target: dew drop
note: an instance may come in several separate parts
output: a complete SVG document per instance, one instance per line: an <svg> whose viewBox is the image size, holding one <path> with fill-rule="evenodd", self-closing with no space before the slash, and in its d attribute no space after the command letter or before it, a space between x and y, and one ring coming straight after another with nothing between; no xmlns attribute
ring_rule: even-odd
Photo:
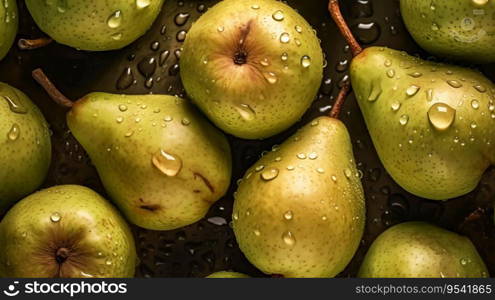
<svg viewBox="0 0 495 300"><path fill-rule="evenodd" d="M27 109L18 101L16 101L11 98L7 96L2 96L7 102L11 111L15 113L21 114L25 114L27 113Z"/></svg>
<svg viewBox="0 0 495 300"><path fill-rule="evenodd" d="M136 0L136 5L138 9L142 9L148 7L150 4L151 0Z"/></svg>
<svg viewBox="0 0 495 300"><path fill-rule="evenodd" d="M472 100L471 102L471 106L472 108L477 110L479 108L480 104L478 100Z"/></svg>
<svg viewBox="0 0 495 300"><path fill-rule="evenodd" d="M294 235L290 232L292 231L287 231L283 233L282 238L284 243L289 246L293 246L296 242Z"/></svg>
<svg viewBox="0 0 495 300"><path fill-rule="evenodd" d="M309 159L314 160L318 158L318 157L317 153L312 152L312 154L311 152L308 156Z"/></svg>
<svg viewBox="0 0 495 300"><path fill-rule="evenodd" d="M302 159L306 159L306 155L303 153L299 153L298 155L297 153L297 158Z"/></svg>
<svg viewBox="0 0 495 300"><path fill-rule="evenodd" d="M280 37L280 42L286 44L284 43L289 43L290 39L290 35L287 33L285 32L281 34Z"/></svg>
<svg viewBox="0 0 495 300"><path fill-rule="evenodd" d="M390 69L386 71L388 72L386 73L389 78L393 78L395 75L396 74L394 69Z"/></svg>
<svg viewBox="0 0 495 300"><path fill-rule="evenodd" d="M265 79L268 83L273 84L277 83L278 79L275 73L271 72L264 72L263 75Z"/></svg>
<svg viewBox="0 0 495 300"><path fill-rule="evenodd" d="M487 91L485 87L486 86L480 85L476 85L472 86L479 92L481 93L485 93Z"/></svg>
<svg viewBox="0 0 495 300"><path fill-rule="evenodd" d="M382 94L382 90L380 86L378 85L373 85L371 90L370 95L369 95L367 100L371 102L373 102L377 100L380 96Z"/></svg>
<svg viewBox="0 0 495 300"><path fill-rule="evenodd" d="M458 88L462 87L462 83L458 82L460 81L454 80L448 80L447 82L450 86L454 88Z"/></svg>
<svg viewBox="0 0 495 300"><path fill-rule="evenodd" d="M108 27L112 28L116 28L120 26L122 21L122 14L120 10L118 10L111 14L107 20L107 23Z"/></svg>
<svg viewBox="0 0 495 300"><path fill-rule="evenodd" d="M56 212L55 212L50 215L50 219L51 221L56 223L60 221L61 220L61 216L60 213Z"/></svg>
<svg viewBox="0 0 495 300"><path fill-rule="evenodd" d="M401 105L401 103L397 101L394 101L391 106L391 109L394 111L396 111L400 109Z"/></svg>
<svg viewBox="0 0 495 300"><path fill-rule="evenodd" d="M309 56L305 55L306 56L302 56L301 61L301 65L303 68L307 68L310 67L311 63L311 58Z"/></svg>
<svg viewBox="0 0 495 300"><path fill-rule="evenodd" d="M402 115L399 120L399 123L403 126L404 126L408 123L409 119L409 116L407 115Z"/></svg>
<svg viewBox="0 0 495 300"><path fill-rule="evenodd" d="M272 18L277 21L281 21L284 20L284 15L282 11L280 10L278 10L272 14Z"/></svg>
<svg viewBox="0 0 495 300"><path fill-rule="evenodd" d="M444 130L450 127L455 120L456 110L444 103L434 103L428 111L428 118L431 124L438 130Z"/></svg>
<svg viewBox="0 0 495 300"><path fill-rule="evenodd" d="M411 85L411 86L407 88L406 93L409 97L411 97L415 95L420 89L421 88L415 85Z"/></svg>
<svg viewBox="0 0 495 300"><path fill-rule="evenodd" d="M285 220L292 220L293 218L293 212L290 210L289 210L285 212L283 216Z"/></svg>
<svg viewBox="0 0 495 300"><path fill-rule="evenodd" d="M283 61L287 61L288 59L288 54L284 52L281 56L281 60Z"/></svg>
<svg viewBox="0 0 495 300"><path fill-rule="evenodd" d="M120 106L118 107L121 112L123 112L127 111L128 107L126 105L120 104L122 105L118 105Z"/></svg>
<svg viewBox="0 0 495 300"><path fill-rule="evenodd" d="M236 106L236 110L237 110L239 114L244 120L249 121L254 119L256 114L255 113L255 112L249 105L245 104L241 104L238 106Z"/></svg>
<svg viewBox="0 0 495 300"><path fill-rule="evenodd" d="M14 123L11 127L7 135L8 139L12 141L14 141L18 139L20 135L20 128L18 124Z"/></svg>
<svg viewBox="0 0 495 300"><path fill-rule="evenodd" d="M270 167L270 168L265 169L260 175L261 178L266 181L270 181L274 179L278 176L279 172L279 170L278 169L274 167Z"/></svg>
<svg viewBox="0 0 495 300"><path fill-rule="evenodd" d="M177 156L171 154L162 149L155 153L152 157L152 164L161 172L166 175L171 177L175 176L179 173L182 168L182 160Z"/></svg>
<svg viewBox="0 0 495 300"><path fill-rule="evenodd" d="M349 169L345 169L344 172L344 176L345 174L346 178L351 178L352 175L352 171Z"/></svg>

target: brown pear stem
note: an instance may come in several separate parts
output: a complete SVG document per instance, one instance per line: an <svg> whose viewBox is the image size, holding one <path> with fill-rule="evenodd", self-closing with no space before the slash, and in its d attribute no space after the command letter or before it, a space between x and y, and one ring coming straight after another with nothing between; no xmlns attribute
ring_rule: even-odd
<svg viewBox="0 0 495 300"><path fill-rule="evenodd" d="M355 57L360 54L363 50L361 46L352 33L343 16L340 9L339 0L330 0L328 5L328 9L332 17L343 36L351 48L352 53L354 58Z"/></svg>
<svg viewBox="0 0 495 300"><path fill-rule="evenodd" d="M332 118L338 119L340 115L341 110L347 96L350 90L350 83L346 82L342 88L340 90L336 98L333 106L330 112L329 116Z"/></svg>
<svg viewBox="0 0 495 300"><path fill-rule="evenodd" d="M32 39L26 39L22 38L18 40L18 47L22 50L33 50L39 48L44 47L48 45L53 41L51 38L43 37L42 38Z"/></svg>
<svg viewBox="0 0 495 300"><path fill-rule="evenodd" d="M70 108L73 106L73 102L60 92L54 84L50 80L43 71L43 70L39 68L32 71L32 76L44 89L52 99L56 103L64 107Z"/></svg>

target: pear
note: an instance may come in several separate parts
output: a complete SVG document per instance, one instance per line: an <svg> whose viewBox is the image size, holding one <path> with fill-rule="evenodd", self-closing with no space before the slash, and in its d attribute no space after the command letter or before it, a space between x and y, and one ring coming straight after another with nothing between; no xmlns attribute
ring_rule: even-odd
<svg viewBox="0 0 495 300"><path fill-rule="evenodd" d="M164 0L114 0L110 1L92 0L48 0L44 1L34 0L26 0L26 5L34 20L41 30L58 42L81 50L100 51L119 49L128 45L144 34L151 26L157 17L163 4Z"/></svg>
<svg viewBox="0 0 495 300"><path fill-rule="evenodd" d="M388 278L392 277L411 278L470 277L488 277L488 272L486 267L473 244L468 238L427 223L419 222L408 222L391 227L381 234L373 243L368 251L360 268L358 276L366 278Z"/></svg>
<svg viewBox="0 0 495 300"><path fill-rule="evenodd" d="M486 169L495 162L495 153L494 149L495 133L492 128L495 124L495 85L480 73L470 69L427 61L411 56L406 53L382 47L371 47L363 50L357 42L342 17L337 0L330 0L329 9L339 28L350 45L354 57L351 64L350 71L352 85L369 132L381 162L394 180L407 191L418 196L434 200L445 200L463 195L473 190L477 185Z"/></svg>
<svg viewBox="0 0 495 300"><path fill-rule="evenodd" d="M39 110L24 93L17 89L4 83L0 83L0 136L0 213L4 211L9 205L36 190L43 182L50 166L51 158L51 144L48 124Z"/></svg>
<svg viewBox="0 0 495 300"><path fill-rule="evenodd" d="M250 278L250 276L241 273L229 271L220 271L211 274L205 278Z"/></svg>
<svg viewBox="0 0 495 300"><path fill-rule="evenodd" d="M90 189L81 186L71 185L53 187L40 191L25 198L18 203L9 211L0 224L0 277L49 277L73 277L77 278L92 277L133 277L137 259L133 237L128 226L115 208L99 195Z"/></svg>
<svg viewBox="0 0 495 300"><path fill-rule="evenodd" d="M417 43L426 50L434 54L451 58L481 63L495 62L495 2L488 0L465 0L461 1L441 0L401 0L400 5L402 17L407 28Z"/></svg>
<svg viewBox="0 0 495 300"><path fill-rule="evenodd" d="M255 165L248 170L242 180L236 193L233 212L233 229L240 248L250 262L265 273L287 277L333 277L343 270L352 258L360 243L365 223L365 207L363 191L354 160L350 138L345 126L335 118L319 117L305 126L280 146L262 157Z"/></svg>
<svg viewBox="0 0 495 300"><path fill-rule="evenodd" d="M495 124L495 86L479 72L464 68L424 61L392 49L371 47L366 49L352 61L350 72L354 91L379 157L392 178L406 190L421 197L436 200L445 200L463 195L471 191L477 186L484 171L495 162L495 133L492 129Z"/></svg>
<svg viewBox="0 0 495 300"><path fill-rule="evenodd" d="M273 0L224 0L207 11L191 28L184 43L180 62L181 76L186 92L200 109L222 130L238 137L249 139L262 139L281 132L298 121L314 99L321 83L323 71L323 55L316 33L307 22L296 12L284 3Z"/></svg>
<svg viewBox="0 0 495 300"><path fill-rule="evenodd" d="M185 100L174 96L158 95L122 95L103 93L91 93L73 103L66 99L64 103L72 107L67 116L67 123L72 133L88 153L97 170L107 192L130 222L144 228L158 230L169 230L189 225L204 217L210 206L226 193L231 179L231 158L230 147L224 135L210 124ZM42 84L47 82L41 71L37 70L32 73Z"/></svg>
<svg viewBox="0 0 495 300"><path fill-rule="evenodd" d="M4 0L0 8L0 60L3 59L11 47L14 41L18 28L18 14L17 5L15 0Z"/></svg>

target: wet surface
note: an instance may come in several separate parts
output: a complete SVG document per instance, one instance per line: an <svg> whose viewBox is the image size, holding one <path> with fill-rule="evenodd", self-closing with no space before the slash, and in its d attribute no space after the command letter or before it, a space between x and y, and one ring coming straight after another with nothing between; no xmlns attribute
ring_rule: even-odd
<svg viewBox="0 0 495 300"><path fill-rule="evenodd" d="M180 80L178 63L182 43L193 21L218 1L184 1L168 0L155 24L147 34L131 45L121 50L101 53L92 53L80 51L54 43L43 49L27 52L13 48L7 58L0 63L0 80L23 90L41 109L51 126L53 147L53 162L44 187L61 184L83 184L105 195L104 190L87 154L72 136L65 123L65 110L55 105L32 79L30 73L34 68L42 67L63 92L73 100L93 91L134 94L157 93L185 96ZM347 79L351 54L326 10L327 0L301 1L292 0L287 3L297 9L316 29L326 54L327 64L319 96L300 122L284 133L265 141L246 141L230 137L234 158L234 169L231 187L227 195L215 204L204 219L197 223L180 229L166 232L149 231L135 227L136 242L141 262L136 276L147 277L170 277L205 276L215 271L229 269L255 276L261 275L244 257L238 248L230 226L233 197L237 181L248 167L258 160L262 152L281 142L302 125L317 116L328 113L339 86ZM495 169L491 168L484 175L477 189L465 196L445 202L429 201L411 195L394 183L381 164L375 152L354 96L350 95L342 111L342 119L351 133L358 168L364 173L363 180L367 202L367 225L362 244L353 260L340 276L355 276L366 250L377 235L391 225L408 220L424 220L467 235L473 240L493 275L495 271L495 231L492 220L495 189ZM405 29L400 17L398 1L342 0L344 15L363 46L380 45L407 51L425 58L436 59L419 49ZM25 8L24 1L19 1L21 27L18 37L38 37L42 35L33 23ZM477 67L495 81L495 65L486 65Z"/></svg>

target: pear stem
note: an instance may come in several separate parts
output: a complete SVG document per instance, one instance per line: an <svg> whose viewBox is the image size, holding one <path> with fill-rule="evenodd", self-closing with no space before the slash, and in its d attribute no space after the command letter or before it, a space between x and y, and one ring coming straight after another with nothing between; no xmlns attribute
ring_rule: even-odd
<svg viewBox="0 0 495 300"><path fill-rule="evenodd" d="M333 106L330 112L329 116L332 118L338 119L344 103L348 93L349 93L350 89L350 83L346 82L340 90L336 98Z"/></svg>
<svg viewBox="0 0 495 300"><path fill-rule="evenodd" d="M328 5L328 9L332 17L343 36L349 45L351 49L354 58L355 57L360 54L363 50L361 46L354 36L346 22L344 18L340 9L339 0L330 0Z"/></svg>
<svg viewBox="0 0 495 300"><path fill-rule="evenodd" d="M41 68L39 68L32 71L32 77L39 83L52 99L53 101L62 106L67 108L71 108L73 106L73 102L64 95L58 89L50 80L46 75Z"/></svg>
<svg viewBox="0 0 495 300"><path fill-rule="evenodd" d="M42 38L32 39L26 39L22 38L18 40L18 47L22 50L33 50L39 48L44 47L48 45L53 41L51 38L43 37Z"/></svg>

